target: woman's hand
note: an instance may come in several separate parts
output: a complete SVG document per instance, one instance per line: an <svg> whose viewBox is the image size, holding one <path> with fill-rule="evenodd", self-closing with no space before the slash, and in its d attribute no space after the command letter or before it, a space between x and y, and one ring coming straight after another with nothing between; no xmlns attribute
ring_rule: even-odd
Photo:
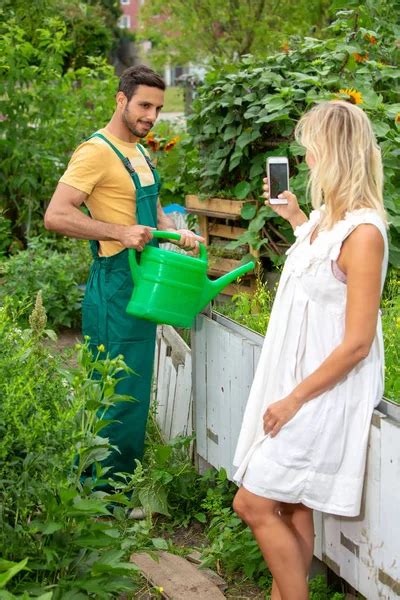
<svg viewBox="0 0 400 600"><path fill-rule="evenodd" d="M286 220L292 225L293 229L299 225L307 221L307 217L300 208L298 204L297 197L289 191L285 191L278 196L278 198L286 199L288 204L271 204L269 201L269 189L268 178L263 178L263 197L266 198L265 205L270 207L274 212Z"/></svg>
<svg viewBox="0 0 400 600"><path fill-rule="evenodd" d="M264 430L265 434L269 434L272 438L276 436L284 425L292 419L301 407L303 403L290 395L285 398L270 405L265 412L263 416Z"/></svg>

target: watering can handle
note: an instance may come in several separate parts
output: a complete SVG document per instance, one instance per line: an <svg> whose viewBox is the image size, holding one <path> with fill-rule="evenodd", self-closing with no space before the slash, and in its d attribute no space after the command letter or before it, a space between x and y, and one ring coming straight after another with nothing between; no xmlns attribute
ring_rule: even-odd
<svg viewBox="0 0 400 600"><path fill-rule="evenodd" d="M153 230L155 231L151 231L153 237L163 239L170 239L178 241L181 239L181 234L174 232L163 231L157 230ZM201 260L207 260L207 251L205 246L199 241L199 251L200 249L199 258Z"/></svg>
<svg viewBox="0 0 400 600"><path fill-rule="evenodd" d="M139 277L139 267L136 256L136 251L130 247L128 254L128 258L131 272L134 279ZM156 230L152 230L151 232L154 237L164 239L171 239L179 241L182 235L176 232L172 232ZM205 261L207 260L207 252L206 248L203 244L199 242L200 252L199 259Z"/></svg>

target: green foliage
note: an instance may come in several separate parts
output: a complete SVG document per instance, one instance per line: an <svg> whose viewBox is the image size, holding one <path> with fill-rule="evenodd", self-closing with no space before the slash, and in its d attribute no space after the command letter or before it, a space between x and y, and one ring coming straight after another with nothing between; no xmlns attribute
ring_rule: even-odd
<svg viewBox="0 0 400 600"><path fill-rule="evenodd" d="M4 22L13 20L26 31L27 40L35 46L38 42L40 29L47 28L52 19L57 18L65 25L68 44L68 50L64 60L64 70L72 66L76 68L90 65L88 58L94 56L107 58L119 35L119 31L117 27L117 20L121 13L119 5L115 2L92 0L84 2L80 0L38 0L28 6L23 0L4 0L2 6Z"/></svg>
<svg viewBox="0 0 400 600"><path fill-rule="evenodd" d="M157 169L161 177L162 185L160 196L160 200L163 206L172 203L177 203L184 204L185 195L189 193L194 184L198 169L198 153L197 149L192 147L187 133L182 126L165 121L159 121L153 131L143 140L144 145L148 148L150 153L157 163Z"/></svg>
<svg viewBox="0 0 400 600"><path fill-rule="evenodd" d="M66 38L66 27L59 19L51 19L45 27L37 30L37 39L34 45L30 40L26 31L12 20L3 24L0 39L0 107L3 144L0 151L0 159L3 167L0 175L1 193L1 202L14 226L13 234L21 239L29 239L43 230L43 215L47 204L74 148L81 141L92 132L105 124L113 110L116 81L112 68L100 60L90 59L91 66L63 73L63 63L70 48L70 43Z"/></svg>
<svg viewBox="0 0 400 600"><path fill-rule="evenodd" d="M382 304L382 321L384 334L385 354L385 397L400 404L400 271L392 269L389 273L385 288L385 292Z"/></svg>
<svg viewBox="0 0 400 600"><path fill-rule="evenodd" d="M145 527L126 522L124 506L129 506L127 495L131 489L130 475L126 474L126 483L117 484L107 480L106 469L102 469L98 461L104 459L110 451L109 441L98 434L107 423L98 417L110 406L126 398L115 393L117 376L128 369L121 358L100 360L90 354L86 345L79 346L77 368L64 371L57 360L42 342L43 333L38 322L44 323L43 309L31 318L32 330L17 329L12 311L9 306L0 309L0 328L2 339L0 350L0 422L1 434L0 457L0 544L3 554L0 564L0 586L9 590L0 592L0 598L21 598L40 597L53 600L80 598L110 599L118 592L131 590L136 567L127 561L130 551L137 548L137 540L142 543ZM116 489L112 497L114 509L113 520L110 511L111 496L94 490L94 486L105 481ZM85 476L92 471L95 477ZM94 370L99 376L93 379Z"/></svg>
<svg viewBox="0 0 400 600"><path fill-rule="evenodd" d="M32 305L37 292L41 290L48 313L49 323L55 329L62 327L78 327L80 323L80 314L81 302L83 294L82 285L86 280L90 262L89 248L86 241L66 239L56 247L51 239L33 238L27 249L19 252L0 262L0 300L4 300L7 296L12 297L14 301L28 308ZM20 322L26 324L26 313L21 313Z"/></svg>
<svg viewBox="0 0 400 600"><path fill-rule="evenodd" d="M4 255L10 250L12 243L12 225L11 220L6 217L4 212L0 210L0 258Z"/></svg>
<svg viewBox="0 0 400 600"><path fill-rule="evenodd" d="M154 0L143 5L140 14L142 26L141 37L152 41L151 59L155 64L162 65L171 62L177 64L208 62L216 58L232 62L239 56L250 53L264 56L268 50L279 48L287 39L290 34L296 33L300 35L308 33L313 25L314 32L326 21L326 8L329 3L325 0L283 0L278 3L268 0L254 0L250 2L239 2L233 0L217 3L213 0L171 0L167 3L162 0ZM171 37L171 31L179 34Z"/></svg>
<svg viewBox="0 0 400 600"><path fill-rule="evenodd" d="M189 437L179 436L164 443L153 414L151 414L147 435L145 455L143 465L139 463L133 476L134 488L131 501L137 506L142 506L150 517L153 512L168 516L172 516L174 520L186 525L191 521L194 511L197 510L201 495L200 480L191 461L189 449L193 439Z"/></svg>
<svg viewBox="0 0 400 600"><path fill-rule="evenodd" d="M232 301L218 305L217 310L226 316L255 331L264 335L267 329L271 310L275 294L275 290L272 292L265 286L259 277L256 284L256 290L251 294L242 292L232 296Z"/></svg>
<svg viewBox="0 0 400 600"><path fill-rule="evenodd" d="M303 150L294 142L293 133L299 117L317 101L339 97L358 102L359 98L351 89L361 93L362 106L370 118L382 149L385 173L385 201L392 225L390 232L390 261L400 267L400 141L399 126L400 122L398 50L396 42L398 27L394 25L388 12L395 2L374 3L369 0L352 9L340 12L327 31L328 38L324 40L308 38L298 42L293 40L291 47L262 61L248 55L232 65L224 65L208 73L193 105L193 113L188 124L193 146L200 149L200 167L198 185L204 194L220 195L220 190L240 199L247 197L259 200L259 209L254 216L246 205L241 217L249 221L248 230L237 243L249 243L271 258L282 255L293 239L290 227L269 208L264 206L260 197L262 176L265 172L265 159L272 155L288 155L291 172L291 188L298 196L301 206L307 210L305 193L307 168L303 159Z"/></svg>
<svg viewBox="0 0 400 600"><path fill-rule="evenodd" d="M310 581L309 586L310 596L310 600L345 600L345 594L331 590L327 583L326 579L322 576L318 576Z"/></svg>

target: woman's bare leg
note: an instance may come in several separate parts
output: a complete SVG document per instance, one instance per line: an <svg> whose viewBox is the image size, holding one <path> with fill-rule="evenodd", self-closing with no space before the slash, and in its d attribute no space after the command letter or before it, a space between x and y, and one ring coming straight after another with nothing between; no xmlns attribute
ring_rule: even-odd
<svg viewBox="0 0 400 600"><path fill-rule="evenodd" d="M314 543L314 528L312 510L301 504L280 503L279 513L281 517L289 527L291 527L298 540L301 547L304 564L308 575L313 555ZM276 581L273 578L270 600L282 600Z"/></svg>
<svg viewBox="0 0 400 600"><path fill-rule="evenodd" d="M281 503L258 496L248 491L243 487L237 493L234 500L234 509L237 513L251 528L280 593L281 600L308 600L308 594L307 573L301 545L292 527L287 524L280 514ZM278 596L273 600L278 600Z"/></svg>

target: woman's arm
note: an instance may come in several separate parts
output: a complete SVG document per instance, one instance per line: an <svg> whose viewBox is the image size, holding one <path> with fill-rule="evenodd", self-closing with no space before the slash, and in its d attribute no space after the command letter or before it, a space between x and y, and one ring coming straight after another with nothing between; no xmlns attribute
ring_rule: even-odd
<svg viewBox="0 0 400 600"><path fill-rule="evenodd" d="M309 401L335 386L362 360L368 356L376 331L381 289L381 274L384 246L382 235L374 225L362 224L357 227L344 243L339 259L339 266L347 275L347 296L345 322L345 331L343 340L315 371L301 382L286 398L270 405L264 416L264 430L272 436L276 435L284 424L292 418L305 402Z"/></svg>

